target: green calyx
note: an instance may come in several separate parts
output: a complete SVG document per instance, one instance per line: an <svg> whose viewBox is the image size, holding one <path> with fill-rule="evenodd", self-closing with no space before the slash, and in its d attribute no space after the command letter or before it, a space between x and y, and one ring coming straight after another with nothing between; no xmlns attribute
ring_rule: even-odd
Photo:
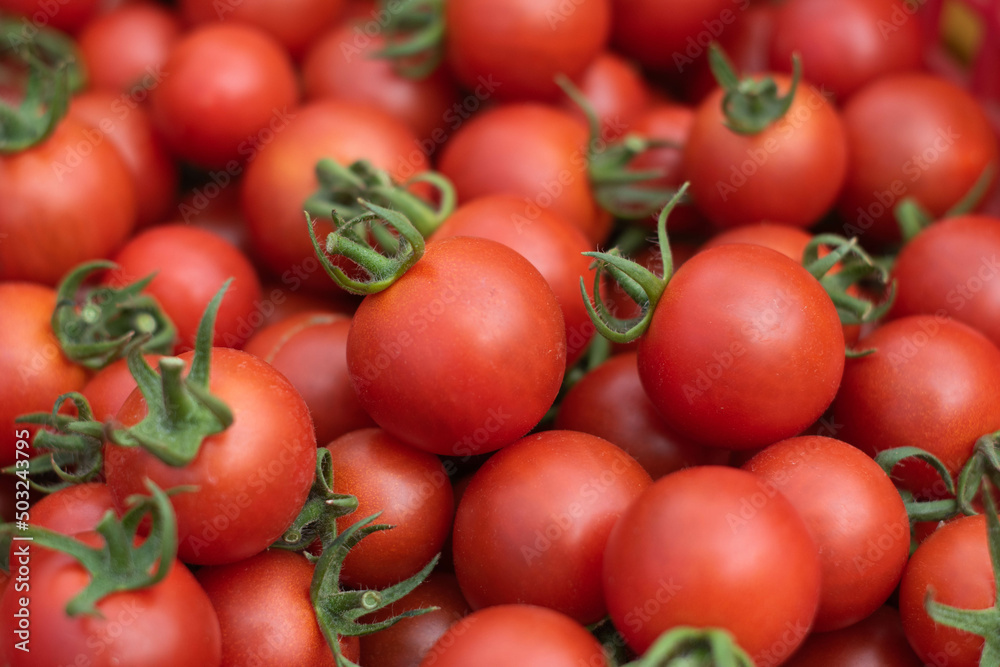
<svg viewBox="0 0 1000 667"><path fill-rule="evenodd" d="M681 626L664 632L640 658L622 667L754 667L754 662L746 652L738 646L730 633L722 629L710 628L694 628Z"/></svg>
<svg viewBox="0 0 1000 667"><path fill-rule="evenodd" d="M68 69L64 66L54 67L45 64L36 55L24 54L30 65L28 82L20 107L14 108L0 101L0 154L15 154L41 143L50 136L67 112L70 93Z"/></svg>
<svg viewBox="0 0 1000 667"><path fill-rule="evenodd" d="M370 623L359 622L360 618L378 610L388 607L412 591L424 581L437 564L440 555L434 557L422 570L402 582L381 590L342 590L340 586L340 575L344 560L352 547L369 534L393 528L385 524L372 524L381 513L376 513L355 523L331 540L324 540L323 551L316 566L310 591L310 595L318 623L335 657L338 667L357 667L354 663L343 657L339 650L338 637L366 635L389 627L402 619L420 615L437 609L433 607L406 611L380 622Z"/></svg>
<svg viewBox="0 0 1000 667"><path fill-rule="evenodd" d="M417 175L402 184L396 183L386 171L376 168L365 160L356 161L347 166L330 159L321 159L316 166L316 173L320 186L319 190L306 201L304 208L312 217L326 217L331 210L336 210L340 216L346 219L351 219L371 212L358 201L365 200L403 214L424 237L428 238L453 211L456 204L456 195L453 185L445 176L436 172L425 172ZM429 183L436 191L440 204L434 208L407 188L418 183Z"/></svg>
<svg viewBox="0 0 1000 667"><path fill-rule="evenodd" d="M176 337L176 328L153 297L140 292L154 279L152 275L119 289L108 286L89 288L80 296L84 281L97 271L117 268L113 262L100 260L81 264L68 274L58 287L56 306L51 319L52 328L66 356L73 361L94 370L98 370L125 356L133 337L143 338L139 351L149 353L170 354Z"/></svg>
<svg viewBox="0 0 1000 667"><path fill-rule="evenodd" d="M600 121L591 104L566 76L559 74L555 81L586 116L590 133L587 156L589 181L596 200L603 209L620 219L638 219L647 217L662 209L676 194L675 189L655 185L655 181L663 177L664 173L661 169L641 170L629 170L628 167L637 156L651 149L667 147L681 148L672 142L652 139L631 133L618 140L609 141L602 137Z"/></svg>
<svg viewBox="0 0 1000 667"><path fill-rule="evenodd" d="M194 353L188 374L183 376L185 361L176 357L162 357L159 362L160 374L155 372L137 348L133 347L127 355L127 363L147 404L147 415L141 422L129 428L120 428L113 425L106 429L106 439L117 445L127 447L141 447L171 466L184 466L196 457L204 439L225 430L233 421L233 414L226 404L209 392L209 376L214 326L221 299L233 279L229 279L210 302L201 320L197 334Z"/></svg>
<svg viewBox="0 0 1000 667"><path fill-rule="evenodd" d="M399 74L412 79L421 79L428 76L437 69L444 57L444 37L445 31L444 0L406 0L390 2L383 0L380 4L382 14L388 18L382 24L386 45L373 55L391 61Z"/></svg>
<svg viewBox="0 0 1000 667"><path fill-rule="evenodd" d="M710 46L708 57L711 70L718 84L724 91L722 102L722 110L726 119L725 124L730 130L739 134L749 135L758 134L769 127L784 116L790 107L801 79L801 61L798 54L793 55L793 74L789 90L783 97L779 93L777 84L772 77L754 78L739 78L731 62L718 44L714 43Z"/></svg>
<svg viewBox="0 0 1000 667"><path fill-rule="evenodd" d="M177 529L175 516L168 495L147 478L146 485L151 494L132 496L126 501L131 507L119 521L113 510L108 510L95 529L105 541L102 547L92 548L72 537L36 526L21 530L11 523L0 525L0 533L13 536L15 540L19 537L30 537L35 545L63 552L77 560L90 574L91 582L67 604L66 613L70 616L88 615L103 618L96 606L101 600L112 593L142 589L155 585L166 577L175 561L177 549ZM139 527L146 515L150 515L152 520L148 535L139 546L135 544ZM181 487L170 490L170 494L189 491L192 487Z"/></svg>
<svg viewBox="0 0 1000 667"><path fill-rule="evenodd" d="M905 244L934 222L934 217L916 198L909 196L904 198L893 208L893 213ZM966 194L941 217L944 218L955 217L968 214L975 210L989 190L996 174L997 168L996 164L992 163L986 167Z"/></svg>
<svg viewBox="0 0 1000 667"><path fill-rule="evenodd" d="M332 541L337 534L336 519L356 511L358 504L357 498L349 494L338 494L333 491L333 475L332 456L329 450L320 446L317 450L317 462L314 481L307 499L298 516L284 534L272 547L295 551L303 551L318 540L322 543Z"/></svg>
<svg viewBox="0 0 1000 667"><path fill-rule="evenodd" d="M613 342L624 344L637 339L647 330L656 306L665 289L673 271L673 265L666 225L669 214L686 193L689 184L685 183L661 211L657 225L659 245L664 275L658 276L644 266L622 257L619 250L615 248L607 252L586 252L582 254L595 259L595 274L592 301L581 276L580 286L585 305L591 320L600 334ZM617 318L607 307L600 294L601 277L604 272L608 273L641 308L640 315L630 319Z"/></svg>
<svg viewBox="0 0 1000 667"><path fill-rule="evenodd" d="M14 422L40 425L44 427L36 433L32 441L33 448L44 453L27 460L20 460L14 465L4 469L3 473L16 475L28 482L32 487L45 493L51 493L65 487L97 479L102 471L104 426L93 418L91 407L85 397L81 393L73 392L58 397L50 413L35 413L19 416ZM72 402L78 416L60 414L61 407L68 401Z"/></svg>
<svg viewBox="0 0 1000 667"><path fill-rule="evenodd" d="M891 281L888 269L878 263L861 248L856 237L849 239L833 234L821 234L814 237L806 247L802 260L803 265L820 282L831 298L843 325L855 325L874 321L882 317L891 307L895 297L895 282ZM878 303L849 294L849 289L863 282L875 284L885 296ZM819 253L820 247L829 247L829 253L820 258ZM839 271L831 270L839 264Z"/></svg>
<svg viewBox="0 0 1000 667"><path fill-rule="evenodd" d="M359 200L358 204L367 212L347 220L333 209L332 216L336 229L326 239L325 248L320 246L309 212L305 213L311 239L316 255L327 274L344 290L356 294L372 294L388 288L423 256L425 248L424 237L405 216L400 213L365 200ZM391 255L384 255L370 244L364 233L373 230L387 223L399 236L394 242L395 248ZM331 261L330 256L341 256L352 262L369 276L367 280L359 280L348 276L344 269ZM380 246L389 243L388 239L383 239Z"/></svg>

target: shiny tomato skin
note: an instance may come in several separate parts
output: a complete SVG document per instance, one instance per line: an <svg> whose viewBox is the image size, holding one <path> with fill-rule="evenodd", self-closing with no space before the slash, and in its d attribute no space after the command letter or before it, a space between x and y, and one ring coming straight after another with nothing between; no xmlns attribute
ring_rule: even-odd
<svg viewBox="0 0 1000 667"><path fill-rule="evenodd" d="M213 348L209 390L233 410L233 424L223 432L206 438L193 462L183 467L171 467L142 449L131 449L110 444L105 447L105 475L117 507L123 507L128 495L145 492L144 480L148 477L164 489L192 483L200 489L171 498L177 515L179 545L178 558L190 564L226 564L257 554L278 539L299 513L311 486L316 466L316 439L307 406L288 380L266 363L249 354L228 348ZM146 402L139 391L131 393L116 417L123 426L133 426L146 416ZM190 362L192 353L183 353L180 358Z"/></svg>
<svg viewBox="0 0 1000 667"><path fill-rule="evenodd" d="M577 225L593 244L601 244L611 230L611 219L597 204L591 192L587 171L586 146L589 138L586 125L564 110L536 103L512 103L481 112L463 124L453 135L441 152L438 169L454 183L460 203L491 194L507 194L519 197L524 203L523 216L530 219L540 209L549 209Z"/></svg>
<svg viewBox="0 0 1000 667"><path fill-rule="evenodd" d="M457 208L435 232L433 238L438 240L454 236L473 236L490 239L507 245L528 259L546 279L560 305L566 326L567 336L567 368L583 354L596 331L580 296L579 281L581 276L588 285L593 285L594 272L590 267L591 259L581 254L592 249L592 245L578 228L557 214L546 209L539 209L533 217L525 216L524 201L509 195L489 195L474 199Z"/></svg>
<svg viewBox="0 0 1000 667"><path fill-rule="evenodd" d="M31 617L29 651L15 650L13 640L0 644L0 663L14 667L50 667L54 665L86 664L95 667L117 667L123 665L142 665L150 667L172 667L179 665L221 666L221 635L216 614L208 598L188 569L179 561L174 562L165 578L154 586L134 591L113 592L95 605L104 618L85 616L69 617L65 611L67 603L90 582L90 575L75 559L63 553L38 547L30 547L30 588L21 592L9 585L0 600L2 632L13 638L17 621L14 613L21 607L20 598L28 598ZM96 532L76 533L76 538L93 548L104 541Z"/></svg>
<svg viewBox="0 0 1000 667"><path fill-rule="evenodd" d="M170 74L150 92L150 108L153 121L168 147L177 158L205 169L225 171L229 176L241 173L242 164L250 160L294 119L293 107L298 103L299 94L295 71L287 53L270 35L255 27L233 24L206 24L188 31L173 46L163 67Z"/></svg>
<svg viewBox="0 0 1000 667"><path fill-rule="evenodd" d="M604 557L604 586L611 619L633 650L643 653L661 633L677 626L714 627L728 630L759 667L776 667L808 636L819 601L821 579L818 550L803 519L781 493L747 471L714 466L700 466L679 471L657 480L631 505L613 528Z"/></svg>
<svg viewBox="0 0 1000 667"><path fill-rule="evenodd" d="M896 297L889 314L890 319L920 314L945 314L980 331L1000 348L1000 281L995 280L1000 270L997 258L1000 253L1000 219L976 214L943 219L932 225L905 244L898 254L893 266L893 276L897 285Z"/></svg>
<svg viewBox="0 0 1000 667"><path fill-rule="evenodd" d="M43 497L31 507L31 524L70 535L80 532L94 530L107 511L116 509L108 486L102 482L88 482L64 488Z"/></svg>
<svg viewBox="0 0 1000 667"><path fill-rule="evenodd" d="M913 554L904 573L900 586L899 603L902 623L910 644L922 660L934 665L944 659L949 667L978 667L983 649L983 641L981 637L934 622L926 612L925 599L931 589L937 602L962 609L984 609L995 605L995 581L988 548L985 515L961 517L944 525L926 539Z"/></svg>
<svg viewBox="0 0 1000 667"><path fill-rule="evenodd" d="M154 226L131 238L113 258L118 267L108 272L103 282L118 287L132 283L155 272L157 274L143 292L154 297L177 328L176 351L193 350L198 327L205 308L228 278L234 279L223 298L216 320L213 340L215 345L240 348L264 319L260 312L262 296L260 281L250 260L235 247L217 235L205 230L177 223Z"/></svg>
<svg viewBox="0 0 1000 667"><path fill-rule="evenodd" d="M99 133L72 118L64 118L49 138L37 145L19 153L0 156L0 228L0 281L23 280L55 286L68 271L83 261L109 257L131 234L135 225L137 208L135 191L128 168L110 142L98 141Z"/></svg>
<svg viewBox="0 0 1000 667"><path fill-rule="evenodd" d="M473 608L516 603L539 605L562 612L584 624L595 623L606 615L601 570L604 548L615 521L651 483L650 477L638 463L619 448L598 437L571 431L545 431L525 438L498 451L476 472L464 493L455 518L453 548L455 571L464 594Z"/></svg>
<svg viewBox="0 0 1000 667"><path fill-rule="evenodd" d="M574 82L596 113L605 136L623 136L632 126L635 121L651 104L652 96L649 85L636 64L613 51L607 50L598 55ZM562 106L585 122L586 117L578 105L567 97Z"/></svg>
<svg viewBox="0 0 1000 667"><path fill-rule="evenodd" d="M93 374L80 391L89 403L95 419L103 422L116 416L122 405L135 388L137 384L128 367L127 359L119 359ZM163 355L153 354L147 354L143 357L153 368L157 367L158 361Z"/></svg>
<svg viewBox="0 0 1000 667"><path fill-rule="evenodd" d="M204 567L198 570L196 577L217 613L222 634L222 667L236 667L244 665L303 667L335 667L335 659L319 627L310 598L310 586L315 568L302 554L278 549L271 549L232 564ZM341 637L339 646L348 660L359 660L358 639Z"/></svg>
<svg viewBox="0 0 1000 667"><path fill-rule="evenodd" d="M301 286L324 293L341 292L320 267L310 240L302 205L319 187L315 172L316 163L323 158L331 158L345 164L364 158L376 167L387 170L396 180L404 180L428 168L428 161L412 131L403 123L386 112L365 105L334 100L320 100L299 107L292 122L266 146L247 167L241 183L241 205L255 253L265 267L292 290ZM317 237L322 240L334 229L328 219L315 220Z"/></svg>
<svg viewBox="0 0 1000 667"><path fill-rule="evenodd" d="M566 394L561 401L554 425L558 429L584 432L600 437L620 447L640 464L654 480L685 467L712 463L723 464L728 458L728 452L698 445L677 435L665 424L646 394L639 379L636 352L625 352L614 355L582 377Z"/></svg>
<svg viewBox="0 0 1000 667"><path fill-rule="evenodd" d="M495 241L470 237L457 237L429 242L424 256L388 289L366 297L356 311L347 342L348 369L362 406L378 425L407 444L433 453L467 456L493 451L518 439L536 425L555 400L564 374L566 348L565 327L557 300L539 272L517 252Z"/></svg>
<svg viewBox="0 0 1000 667"><path fill-rule="evenodd" d="M726 127L722 104L723 90L718 88L700 103L684 151L684 171L691 183L690 194L699 210L717 227L725 228L766 221L808 228L820 219L835 203L847 173L848 147L844 125L837 110L809 82L800 82L787 113L758 134L741 135ZM781 94L787 93L791 81L786 75L773 74Z"/></svg>
<svg viewBox="0 0 1000 667"><path fill-rule="evenodd" d="M435 456L404 444L381 429L367 428L347 433L326 445L333 462L335 492L354 495L358 500L358 510L337 520L338 531L342 532L359 519L381 512L377 522L393 525L393 529L368 536L353 548L344 561L340 579L347 587L376 589L390 586L418 572L440 551L450 531L454 510L454 501L448 476L441 461Z"/></svg>
<svg viewBox="0 0 1000 667"><path fill-rule="evenodd" d="M836 395L844 365L844 335L834 305L819 283L798 263L769 248L745 244L732 244L710 249L689 259L673 276L658 304L647 332L639 340L638 355L639 373L647 394L670 427L698 443L732 449L753 449L799 434L821 416Z"/></svg>
<svg viewBox="0 0 1000 667"><path fill-rule="evenodd" d="M894 607L883 606L867 618L846 628L837 631L812 633L783 667L925 667L925 663L918 658L910 646L903 631L899 613Z"/></svg>
<svg viewBox="0 0 1000 667"><path fill-rule="evenodd" d="M445 51L447 65L460 84L470 90L488 83L487 93L500 99L552 101L558 97L560 90L554 79L559 73L572 78L580 74L607 45L610 28L610 0L579 0L568 6L557 0L450 0L445 7Z"/></svg>
<svg viewBox="0 0 1000 667"><path fill-rule="evenodd" d="M880 78L855 93L844 106L842 113L850 158L848 174L837 207L844 223L845 236L860 236L869 249L898 242L901 234L892 209L904 198L913 197L936 220L962 199L980 178L987 166L998 162L998 144L990 122L976 99L951 81L926 73L904 73Z"/></svg>
<svg viewBox="0 0 1000 667"><path fill-rule="evenodd" d="M981 334L968 326L942 317L919 315L889 321L859 341L858 348L877 350L873 354L847 361L841 387L833 406L833 422L841 427L836 436L873 456L884 450L905 446L916 446L935 454L955 476L971 455L974 443L981 436L1000 429L1000 350ZM943 484L929 465L915 461L905 461L894 470L893 477L906 488L924 498L945 496Z"/></svg>
<svg viewBox="0 0 1000 667"><path fill-rule="evenodd" d="M451 626L434 645L419 664L419 667L505 667L514 664L524 667L606 667L607 662L600 644L585 628L565 615L543 607L517 604L493 606L476 611Z"/></svg>
<svg viewBox="0 0 1000 667"><path fill-rule="evenodd" d="M50 413L57 397L63 393L80 390L86 382L87 374L84 368L70 361L63 353L51 327L51 316L56 304L56 295L53 289L32 283L0 282L0 309L8 326L0 327L0 371L5 379L0 394L0 466L15 465L20 450L22 459L35 453L26 446L32 439L27 435L34 432L37 427L15 424L14 420L21 415L34 412ZM18 441L23 443L18 450Z"/></svg>
<svg viewBox="0 0 1000 667"><path fill-rule="evenodd" d="M845 442L821 436L805 436L787 439L769 446L741 467L773 484L792 504L805 520L819 548L822 576L820 600L813 631L824 632L845 628L867 617L886 602L898 583L909 556L910 528L905 506L892 481L870 457Z"/></svg>

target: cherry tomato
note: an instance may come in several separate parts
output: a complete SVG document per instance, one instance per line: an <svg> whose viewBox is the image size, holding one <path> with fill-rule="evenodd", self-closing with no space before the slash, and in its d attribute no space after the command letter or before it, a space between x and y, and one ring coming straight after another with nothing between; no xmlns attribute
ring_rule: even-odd
<svg viewBox="0 0 1000 667"><path fill-rule="evenodd" d="M127 359L122 358L112 363L92 375L80 391L88 401L96 420L104 422L115 417L127 398L138 385L128 367ZM162 355L154 354L147 354L143 356L151 366L156 367Z"/></svg>
<svg viewBox="0 0 1000 667"><path fill-rule="evenodd" d="M894 607L884 606L865 619L847 628L831 632L815 632L810 635L795 654L785 663L785 667L925 667L925 663L917 658L906 639L898 612Z"/></svg>
<svg viewBox="0 0 1000 667"><path fill-rule="evenodd" d="M598 55L574 82L599 118L602 132L619 133L624 129L631 128L636 120L650 105L652 96L649 85L634 63L612 51L605 51ZM585 122L585 117L578 105L567 97L562 106Z"/></svg>

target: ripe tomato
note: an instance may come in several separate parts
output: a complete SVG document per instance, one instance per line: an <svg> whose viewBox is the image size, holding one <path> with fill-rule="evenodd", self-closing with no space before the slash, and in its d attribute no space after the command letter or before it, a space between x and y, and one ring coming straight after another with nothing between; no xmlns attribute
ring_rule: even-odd
<svg viewBox="0 0 1000 667"><path fill-rule="evenodd" d="M1000 271L997 258L1000 253L1000 219L974 215L944 219L929 227L907 243L900 251L893 266L893 275L897 282L896 298L888 316L896 318L919 314L945 314L978 330L1000 348L1000 280L995 280Z"/></svg>
<svg viewBox="0 0 1000 667"><path fill-rule="evenodd" d="M97 131L71 118L61 120L51 136L36 146L14 154L0 156L0 265L0 280L24 280L54 285L72 268L87 260L109 257L130 235L136 223L136 196L128 168L115 148Z"/></svg>
<svg viewBox="0 0 1000 667"><path fill-rule="evenodd" d="M898 610L889 606L884 606L865 619L847 628L831 632L815 632L810 635L795 654L785 663L783 667L925 667L925 663L917 658L909 644L903 631Z"/></svg>
<svg viewBox="0 0 1000 667"><path fill-rule="evenodd" d="M102 8L101 0L66 0L54 3L43 0L0 0L0 8L3 12L23 16L27 27L43 27L48 26L64 32L75 34L95 16Z"/></svg>
<svg viewBox="0 0 1000 667"><path fill-rule="evenodd" d="M542 419L557 395L565 369L566 340L564 323L558 302L539 271L514 250L494 241L470 237L454 237L428 243L423 257L389 288L366 297L355 313L347 344L348 370L362 406L379 426L406 443L432 453L465 456L490 452L521 438Z"/></svg>
<svg viewBox="0 0 1000 667"><path fill-rule="evenodd" d="M604 557L605 594L612 622L634 651L644 652L661 633L678 626L715 627L728 630L759 667L773 667L782 663L808 635L819 602L821 575L818 550L802 517L779 491L751 473L728 468L705 466L680 470L656 481L625 512L612 530Z"/></svg>
<svg viewBox="0 0 1000 667"><path fill-rule="evenodd" d="M547 431L524 438L493 455L473 477L463 495L455 519L453 550L455 571L465 597L473 608L512 603L534 604L558 610L584 624L595 623L607 614L602 587L601 566L608 535L617 519L651 483L650 475L621 449L596 436L570 431Z"/></svg>
<svg viewBox="0 0 1000 667"><path fill-rule="evenodd" d="M984 609L994 605L996 586L987 541L986 519L984 514L957 519L944 525L926 539L913 554L904 573L900 586L899 603L903 626L910 644L923 661L932 664L946 664L950 667L978 667L983 649L983 638L936 622L926 613L925 598L931 590L936 602L962 609Z"/></svg>
<svg viewBox="0 0 1000 667"><path fill-rule="evenodd" d="M126 399L137 386L135 379L131 374L127 364L127 359L122 358L110 364L92 375L80 391L87 400L92 410L95 419L103 422L115 417ZM156 354L145 354L144 357L151 366L156 367L162 355Z"/></svg>
<svg viewBox="0 0 1000 667"><path fill-rule="evenodd" d="M567 112L547 105L525 103L505 105L482 112L468 121L456 131L441 153L439 170L454 183L460 203L491 194L510 194L523 199L523 217L530 219L541 209L550 209L579 227L594 245L605 241L611 228L609 215L599 208L591 192L587 168L588 131L585 125ZM609 132L605 140L622 138L625 128L620 125L614 133Z"/></svg>
<svg viewBox="0 0 1000 667"><path fill-rule="evenodd" d="M854 445L873 456L884 450L905 446L920 447L937 456L955 476L968 459L975 442L980 436L1000 429L1000 350L981 334L966 325L943 317L911 316L886 323L861 340L859 347L877 352L847 361L841 386L833 406L833 421L841 427L837 437ZM907 459L896 468L893 475L904 487L923 497L937 498L946 495L942 483L929 464Z"/></svg>
<svg viewBox="0 0 1000 667"><path fill-rule="evenodd" d="M882 77L860 90L848 100L842 111L851 165L838 204L847 236L863 235L864 244L873 247L899 241L900 234L892 209L903 197L912 197L937 219L968 194L988 166L998 162L997 140L990 124L979 104L971 95L947 80L926 73L908 73Z"/></svg>
<svg viewBox="0 0 1000 667"><path fill-rule="evenodd" d="M600 121L602 132L620 132L622 128L632 128L634 122L650 106L652 95L650 87L635 64L613 51L605 51L598 55L574 82L593 109ZM579 106L567 97L562 106L586 123L586 118Z"/></svg>
<svg viewBox="0 0 1000 667"><path fill-rule="evenodd" d="M691 183L690 193L698 209L717 227L732 227L766 221L808 228L827 212L835 202L847 172L848 148L843 124L837 111L816 88L802 80L797 87L790 107L782 118L756 134L739 134L728 128L722 107L723 89L718 88L699 104L684 151L684 173ZM782 96L788 93L791 79L783 75L772 75Z"/></svg>
<svg viewBox="0 0 1000 667"><path fill-rule="evenodd" d="M231 563L258 553L277 540L296 517L306 499L315 473L316 447L314 431L307 406L291 384L277 370L252 355L228 348L212 349L210 391L229 406L235 419L228 429L205 439L195 459L184 467L174 467L164 463L145 450L108 444L105 451L105 475L117 507L124 507L127 496L145 491L144 481L147 477L164 489L193 483L199 490L170 498L177 515L179 547L177 557L187 563L208 564ZM134 426L147 415L146 402L140 391L133 391L116 417L124 427ZM179 358L189 362L193 354L184 352Z"/></svg>
<svg viewBox="0 0 1000 667"><path fill-rule="evenodd" d="M560 90L554 79L558 73L572 78L580 75L605 47L609 38L611 15L610 0L576 0L570 4L559 0L508 0L499 3L492 0L450 0L445 6L445 51L448 65L461 85L470 90L487 80L492 83L497 97L506 100L552 100L558 97Z"/></svg>
<svg viewBox="0 0 1000 667"><path fill-rule="evenodd" d="M208 24L190 30L174 44L163 67L169 74L151 91L150 102L153 122L173 154L183 160L206 169L224 170L230 174L239 173L242 163L251 159L278 133L286 129L294 114L288 109L298 102L298 88L294 69L287 53L272 37L258 28L233 24Z"/></svg>
<svg viewBox="0 0 1000 667"><path fill-rule="evenodd" d="M56 293L51 288L28 283L0 282L0 309L8 326L0 327L0 374L6 378L0 390L0 466L13 465L18 457L26 459L35 453L29 450L30 436L37 427L25 425L15 425L14 419L30 412L50 412L59 394L81 389L86 381L86 370L65 357L49 322L56 303Z"/></svg>
<svg viewBox="0 0 1000 667"><path fill-rule="evenodd" d="M108 510L114 510L115 506L108 486L101 482L89 482L66 487L43 497L31 507L31 525L45 528L69 535L85 531L93 531Z"/></svg>
<svg viewBox="0 0 1000 667"><path fill-rule="evenodd" d="M176 223L156 226L133 237L122 247L114 258L119 267L108 272L104 279L105 284L120 287L156 272L156 276L144 291L154 297L177 328L177 351L193 349L198 326L204 309L227 278L234 278L222 301L215 327L214 344L240 348L264 319L259 312L262 296L260 282L250 261L236 248L215 234L192 226Z"/></svg>
<svg viewBox="0 0 1000 667"><path fill-rule="evenodd" d="M565 615L543 607L517 604L493 606L474 612L451 626L434 645L420 663L420 667L505 667L515 664L525 667L606 667L607 662L600 644L586 629Z"/></svg>
<svg viewBox="0 0 1000 667"><path fill-rule="evenodd" d="M817 632L842 629L864 619L885 603L896 587L909 556L910 530L906 508L892 481L870 457L845 442L821 436L806 436L793 438L770 445L741 467L772 484L786 497L805 520L819 548L822 577L820 600L814 625Z"/></svg>
<svg viewBox="0 0 1000 667"><path fill-rule="evenodd" d="M205 567L198 570L197 579L216 611L222 634L222 663L223 667L243 665L287 665L291 667L335 667L335 659L317 622L310 597L310 587L315 567L302 554L273 548L232 564ZM359 645L357 637L340 637L340 648L345 658L354 661L359 660Z"/></svg>
<svg viewBox="0 0 1000 667"><path fill-rule="evenodd" d="M646 392L669 426L685 437L702 444L732 449L753 449L799 434L821 416L836 395L844 365L844 336L836 309L823 288L800 264L768 248L746 244L723 245L695 255L674 273L654 312L650 325L638 344L639 373Z"/></svg>

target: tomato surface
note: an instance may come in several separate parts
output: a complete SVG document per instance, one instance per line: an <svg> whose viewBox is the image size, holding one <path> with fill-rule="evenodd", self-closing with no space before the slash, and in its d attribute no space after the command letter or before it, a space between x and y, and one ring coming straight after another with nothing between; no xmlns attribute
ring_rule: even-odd
<svg viewBox="0 0 1000 667"><path fill-rule="evenodd" d="M795 654L785 663L785 667L925 667L925 663L916 656L906 639L898 612L894 607L884 606L865 619L841 630L823 633L815 632L810 635Z"/></svg>

